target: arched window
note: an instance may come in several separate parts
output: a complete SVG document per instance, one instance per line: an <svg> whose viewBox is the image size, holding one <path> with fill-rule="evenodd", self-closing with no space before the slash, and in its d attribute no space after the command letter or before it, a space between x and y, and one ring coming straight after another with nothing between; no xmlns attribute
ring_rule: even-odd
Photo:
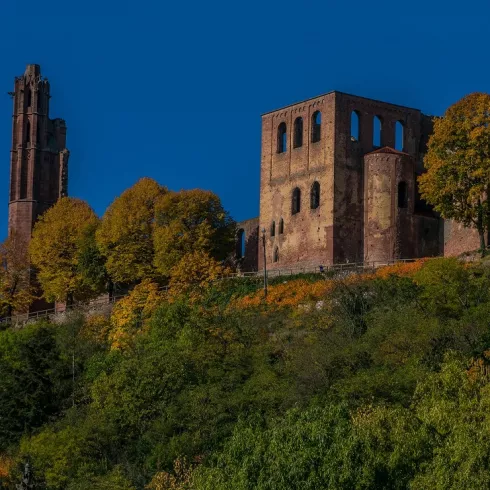
<svg viewBox="0 0 490 490"><path fill-rule="evenodd" d="M351 114L351 141L359 141L359 133L360 135L359 126L359 113L356 111L352 111Z"/></svg>
<svg viewBox="0 0 490 490"><path fill-rule="evenodd" d="M237 258L243 258L245 255L245 233L243 229L240 229L237 234Z"/></svg>
<svg viewBox="0 0 490 490"><path fill-rule="evenodd" d="M271 225L270 232L270 236L273 237L275 236L275 221L273 221Z"/></svg>
<svg viewBox="0 0 490 490"><path fill-rule="evenodd" d="M320 203L320 185L319 183L315 181L312 186L311 188L310 201L310 205L311 209L316 209L319 207Z"/></svg>
<svg viewBox="0 0 490 490"><path fill-rule="evenodd" d="M381 146L382 119L378 116L374 116L373 121L373 147L378 148Z"/></svg>
<svg viewBox="0 0 490 490"><path fill-rule="evenodd" d="M300 212L301 202L301 192L299 188L295 188L293 191L292 198L292 215L296 214Z"/></svg>
<svg viewBox="0 0 490 490"><path fill-rule="evenodd" d="M279 234L283 234L284 232L284 221L281 217L281 219L279 223Z"/></svg>
<svg viewBox="0 0 490 490"><path fill-rule="evenodd" d="M27 108L30 108L32 104L32 93L29 87L27 87L26 90L27 104Z"/></svg>
<svg viewBox="0 0 490 490"><path fill-rule="evenodd" d="M321 111L317 111L313 113L311 123L311 141L312 143L319 142L321 139Z"/></svg>
<svg viewBox="0 0 490 490"><path fill-rule="evenodd" d="M30 144L31 140L31 125L29 120L28 119L26 126L26 144Z"/></svg>
<svg viewBox="0 0 490 490"><path fill-rule="evenodd" d="M282 122L278 127L277 142L277 151L278 153L282 153L287 151L287 130L286 123Z"/></svg>
<svg viewBox="0 0 490 490"><path fill-rule="evenodd" d="M397 121L395 127L395 149L400 151L404 151L404 126L402 122L401 121Z"/></svg>
<svg viewBox="0 0 490 490"><path fill-rule="evenodd" d="M299 116L294 122L294 133L293 148L298 148L302 146L303 144L303 119Z"/></svg>
<svg viewBox="0 0 490 490"><path fill-rule="evenodd" d="M401 208L406 208L408 205L408 188L407 183L402 181L398 185L398 207Z"/></svg>
<svg viewBox="0 0 490 490"><path fill-rule="evenodd" d="M273 258L273 262L275 263L279 261L279 250L277 246L274 250Z"/></svg>

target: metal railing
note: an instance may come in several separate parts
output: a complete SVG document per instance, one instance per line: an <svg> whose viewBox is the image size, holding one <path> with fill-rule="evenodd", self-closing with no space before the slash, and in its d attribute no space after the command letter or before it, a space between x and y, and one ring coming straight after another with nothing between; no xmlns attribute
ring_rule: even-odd
<svg viewBox="0 0 490 490"><path fill-rule="evenodd" d="M0 326L21 323L27 323L32 320L49 319L53 317L62 315L68 312L82 310L91 309L115 303L127 295L118 295L116 296L110 296L106 298L94 300L86 303L77 303L70 305L66 305L62 307L56 307L44 310L16 315L6 318L0 319Z"/></svg>
<svg viewBox="0 0 490 490"><path fill-rule="evenodd" d="M284 276L290 276L302 274L322 274L329 275L329 273L344 272L360 272L373 270L385 266L389 266L398 263L409 263L414 262L419 259L398 259L390 261L375 261L356 263L344 263L322 266L323 265L304 267L294 267L279 269L271 269L267 270L267 277L270 278ZM230 278L263 277L264 271L260 271L230 273L222 278Z"/></svg>

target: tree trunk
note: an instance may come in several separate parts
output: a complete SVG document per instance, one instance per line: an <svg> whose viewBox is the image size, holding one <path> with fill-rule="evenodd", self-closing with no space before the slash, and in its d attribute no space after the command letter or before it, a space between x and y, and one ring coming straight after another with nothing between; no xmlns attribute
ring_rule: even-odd
<svg viewBox="0 0 490 490"><path fill-rule="evenodd" d="M481 257L485 257L486 253L485 233L483 229L482 230L478 229L480 240L480 245Z"/></svg>
<svg viewBox="0 0 490 490"><path fill-rule="evenodd" d="M486 253L485 229L485 225L484 221L483 210L480 201L478 203L479 205L477 221L477 229L479 234L480 240L480 247L481 257L485 257Z"/></svg>

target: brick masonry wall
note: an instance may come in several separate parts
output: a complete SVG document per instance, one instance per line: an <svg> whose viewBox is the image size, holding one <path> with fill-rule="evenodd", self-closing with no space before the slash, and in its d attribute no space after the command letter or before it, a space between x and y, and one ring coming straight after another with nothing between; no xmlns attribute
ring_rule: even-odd
<svg viewBox="0 0 490 490"><path fill-rule="evenodd" d="M478 233L476 229L463 227L465 226L452 220L444 220L444 256L457 256L465 252L474 251L480 249L480 242Z"/></svg>
<svg viewBox="0 0 490 490"><path fill-rule="evenodd" d="M374 117L378 116L381 121L380 147L396 147L396 122L400 121L404 125L403 138L403 150L414 158L418 159L421 133L421 114L419 110L336 92L336 99L335 172L334 233L334 262L363 261L364 245L364 179L363 156L375 149L373 139ZM353 110L357 113L359 120L359 135L355 142L351 137L351 118Z"/></svg>
<svg viewBox="0 0 490 490"><path fill-rule="evenodd" d="M237 233L236 256L239 269L243 271L258 271L258 256L260 252L259 247L260 243L259 234L259 217L237 223ZM242 232L244 235L244 254L241 248L242 248L241 237Z"/></svg>
<svg viewBox="0 0 490 490"><path fill-rule="evenodd" d="M272 269L299 265L313 262L326 264L332 261L333 196L334 190L333 167L334 147L335 95L332 93L264 115L262 119L262 147L260 209L260 229L266 228L266 250L268 267ZM293 134L294 120L299 117L303 117L303 146L293 149ZM287 151L277 154L277 141L278 127L284 121L287 126ZM312 117L316 111L321 111L321 139L317 142L312 142ZM314 181L320 183L320 206L316 209L310 209L310 194ZM292 214L292 197L295 187L301 190L300 211L296 214ZM279 233L279 223L282 218L284 222L284 233ZM276 225L275 237L271 237L271 226L274 221ZM263 267L263 256L259 253L259 268ZM279 260L275 263L274 254L277 248Z"/></svg>
<svg viewBox="0 0 490 490"><path fill-rule="evenodd" d="M28 65L24 75L16 78L13 92L12 143L11 154L9 212L8 229L9 235L14 232L30 240L32 229L37 218L42 214L62 196L67 195L68 164L69 152L65 147L66 141L66 123L61 119L50 120L49 116L50 86L47 80L42 77L39 65ZM42 300L38 300L31 306L30 311L37 311L49 308L48 304ZM36 284L34 275L31 283Z"/></svg>
<svg viewBox="0 0 490 490"><path fill-rule="evenodd" d="M271 268L364 261L364 175L363 156L373 150L373 118L378 115L382 121L381 146L395 146L395 125L398 120L404 125L403 147L419 168L430 122L418 110L337 92L333 92L263 115L262 120L261 182L260 203L260 229L265 228L267 232L266 250L268 263ZM311 141L312 116L317 109L322 115L321 141L315 143ZM294 122L297 117L303 117L303 145L299 148L293 148ZM278 154L278 128L281 123L285 123L287 128L287 151ZM318 209L310 210L310 190L315 181L320 184L320 205ZM359 115L359 138L354 142L351 138L351 115L354 110ZM295 187L301 190L301 211L292 215L292 195ZM401 253L409 249L416 253L413 241L406 245L401 234L398 247ZM277 233L278 223L284 219L284 234ZM277 225L275 236L271 236L270 230L273 222ZM431 228L430 236L438 240L439 234ZM411 184L410 192L414 192L413 175L408 180ZM414 221L410 221L410 227L415 231ZM263 267L260 253L259 268Z"/></svg>

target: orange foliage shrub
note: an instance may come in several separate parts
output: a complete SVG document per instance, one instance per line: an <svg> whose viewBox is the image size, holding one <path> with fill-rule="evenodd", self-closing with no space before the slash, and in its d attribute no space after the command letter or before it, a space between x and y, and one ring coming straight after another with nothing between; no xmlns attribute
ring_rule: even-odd
<svg viewBox="0 0 490 490"><path fill-rule="evenodd" d="M320 279L315 282L309 282L303 279L285 280L283 284L272 285L268 287L268 293L267 300L264 302L264 293L262 289L246 296L234 298L230 303L229 308L236 309L244 309L257 307L262 304L266 304L270 307L276 308L287 307L294 307L311 302L315 302L323 299L336 288L339 284L348 285L353 285L365 281L376 279L387 279L391 276L410 277L414 275L417 271L421 269L426 259L422 259L412 262L402 262L379 268L372 273L358 274L352 274L343 279Z"/></svg>
<svg viewBox="0 0 490 490"><path fill-rule="evenodd" d="M386 279L393 275L401 277L411 277L422 268L423 264L429 259L420 259L413 262L399 262L392 265L381 267L375 271L374 276L377 278Z"/></svg>
<svg viewBox="0 0 490 490"><path fill-rule="evenodd" d="M12 459L8 456L4 454L0 454L0 478L5 478L9 477L12 468L14 463Z"/></svg>
<svg viewBox="0 0 490 490"><path fill-rule="evenodd" d="M280 308L283 307L294 307L307 302L317 301L324 297L327 293L331 292L335 286L334 281L326 280L321 280L312 283L302 279L294 279L296 280L286 281L281 284L269 286L266 304L272 307ZM239 298L233 299L230 304L230 308L237 309L243 309L257 307L264 302L264 293L262 289L249 295Z"/></svg>

